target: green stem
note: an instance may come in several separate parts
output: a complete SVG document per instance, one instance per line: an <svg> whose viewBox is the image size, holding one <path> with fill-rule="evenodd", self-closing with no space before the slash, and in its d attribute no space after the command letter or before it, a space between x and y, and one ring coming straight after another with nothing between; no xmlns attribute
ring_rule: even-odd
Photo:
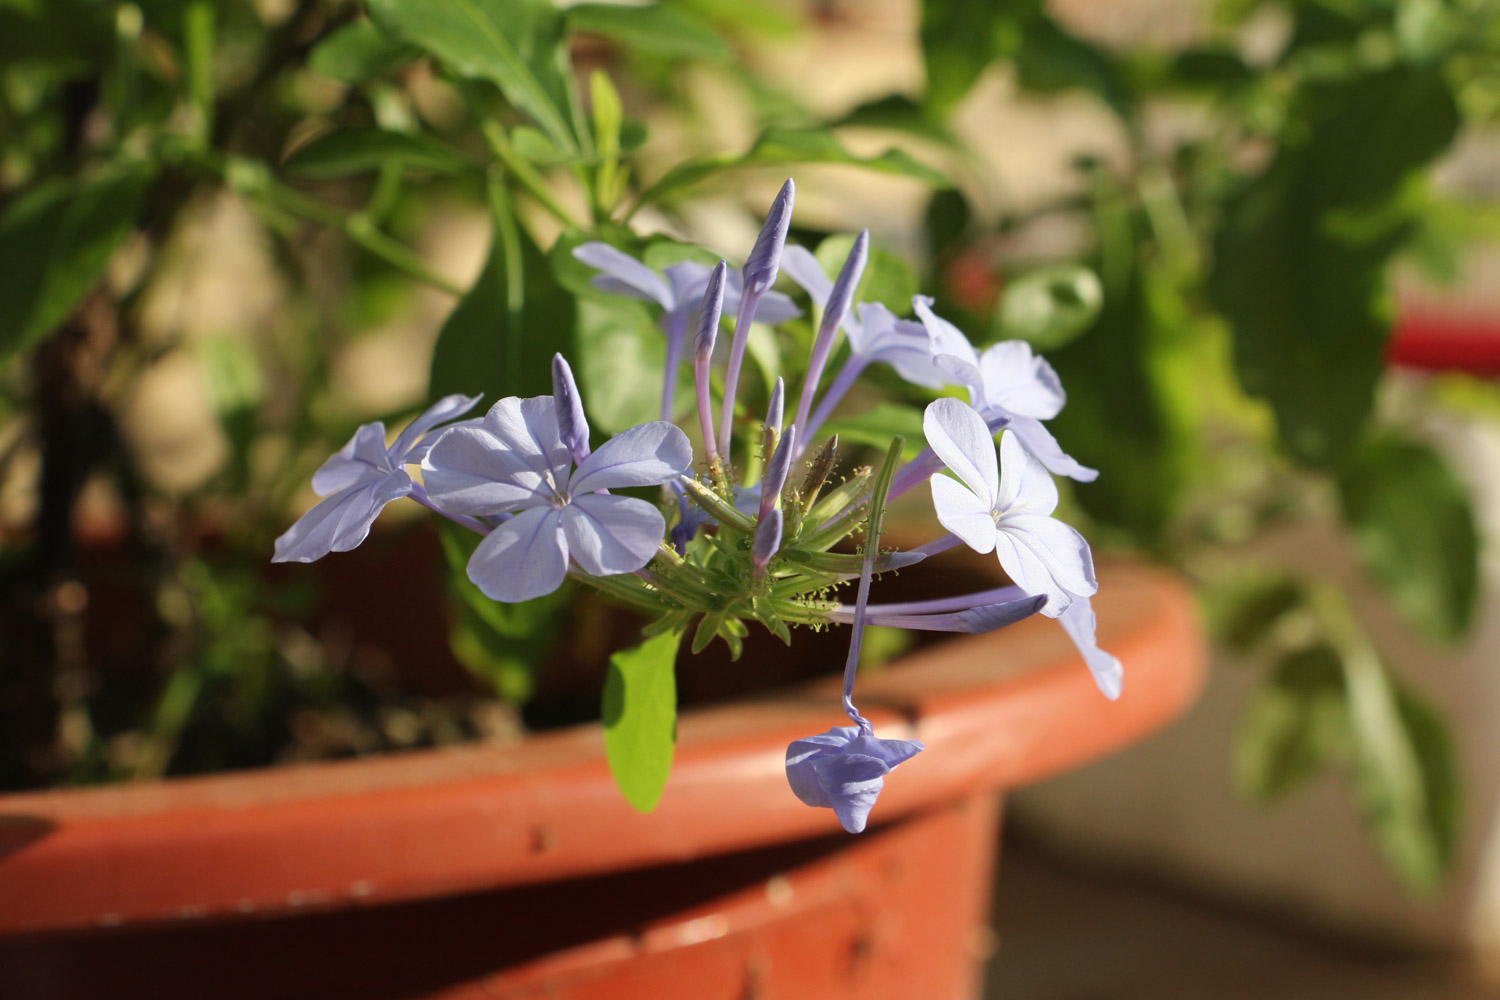
<svg viewBox="0 0 1500 1000"><path fill-rule="evenodd" d="M502 126L493 119L482 120L481 128L487 143L493 153L509 172L511 176L547 210L565 225L571 228L582 228L580 224L561 203L532 165L518 155L512 148Z"/></svg>

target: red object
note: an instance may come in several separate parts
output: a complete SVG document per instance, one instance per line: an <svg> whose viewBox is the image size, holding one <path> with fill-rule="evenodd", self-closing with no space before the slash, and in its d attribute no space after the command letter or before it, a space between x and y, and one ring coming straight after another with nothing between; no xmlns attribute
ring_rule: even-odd
<svg viewBox="0 0 1500 1000"><path fill-rule="evenodd" d="M1056 622L1037 618L998 633L929 646L899 665L861 680L858 700L882 737L920 737L929 748L890 777L866 835L844 835L831 811L804 807L788 791L781 762L788 742L840 723L837 680L687 713L681 719L675 771L655 814L635 814L612 786L597 726L542 733L513 748L468 747L143 785L0 796L0 983L8 1000L60 997L482 997L613 998L816 997L820 1000L972 997L978 988L1001 791L1071 768L1135 741L1180 713L1198 691L1206 655L1190 596L1177 580L1156 570L1119 566L1105 575L1096 601L1101 641L1127 664L1125 696L1105 701Z"/></svg>
<svg viewBox="0 0 1500 1000"><path fill-rule="evenodd" d="M1433 371L1460 371L1478 375L1500 375L1500 319L1475 313L1449 312L1427 309L1410 309L1404 311L1393 332L1387 353L1388 363L1408 368Z"/></svg>

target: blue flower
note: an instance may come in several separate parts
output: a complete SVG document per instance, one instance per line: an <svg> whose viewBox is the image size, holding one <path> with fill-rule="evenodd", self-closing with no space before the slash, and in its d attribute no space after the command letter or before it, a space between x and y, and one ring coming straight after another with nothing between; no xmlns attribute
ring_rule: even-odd
<svg viewBox="0 0 1500 1000"><path fill-rule="evenodd" d="M312 477L314 492L326 498L306 513L275 541L273 562L311 562L335 551L350 551L366 538L374 520L387 503L412 494L416 488L404 466L420 462L435 438L430 432L439 425L465 413L479 401L479 396L450 395L440 400L411 423L388 449L385 445L386 432L382 421L361 426L342 450L329 458Z"/></svg>
<svg viewBox="0 0 1500 1000"><path fill-rule="evenodd" d="M1043 465L1026 450L1012 430L1001 433L998 469L991 429L977 412L957 399L945 398L930 404L924 414L924 430L930 448L959 479L938 475L930 479L934 505L939 522L976 552L995 552L1003 569L1024 593L1046 597L1041 613L1059 619L1082 654L1103 694L1116 699L1122 687L1119 660L1098 648L1095 638L1095 618L1087 599L1098 590L1089 545L1076 530L1051 516L1059 501L1056 485Z"/></svg>
<svg viewBox="0 0 1500 1000"><path fill-rule="evenodd" d="M476 549L467 566L468 577L494 601L519 602L551 593L564 581L570 559L590 575L601 576L633 572L645 566L656 553L666 531L662 512L645 500L608 494L608 489L665 484L692 468L691 446L681 429L662 421L640 425L612 438L573 468L573 453L563 439L554 396L526 398L508 397L494 404L479 427L454 427L440 436L421 463L429 497L444 513L482 517L513 514L489 532Z"/></svg>
<svg viewBox="0 0 1500 1000"><path fill-rule="evenodd" d="M835 727L822 734L795 741L789 745L786 754L786 772L790 786L799 799L810 806L832 808L846 831L860 834L865 828L868 816L883 787L885 776L900 764L925 748L920 741L876 738L866 724L862 726Z"/></svg>

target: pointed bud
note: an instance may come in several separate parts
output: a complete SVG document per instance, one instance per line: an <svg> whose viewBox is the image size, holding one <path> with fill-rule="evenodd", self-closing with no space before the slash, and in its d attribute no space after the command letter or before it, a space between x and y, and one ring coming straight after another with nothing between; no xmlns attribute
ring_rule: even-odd
<svg viewBox="0 0 1500 1000"><path fill-rule="evenodd" d="M762 479L760 503L760 517L763 521L771 510L779 505L780 498L785 486L796 445L796 427L793 425L788 427L772 457L768 462Z"/></svg>
<svg viewBox="0 0 1500 1000"><path fill-rule="evenodd" d="M580 463L590 455L589 430L577 385L570 367L561 353L554 355L552 370L553 393L561 439L572 455L575 463Z"/></svg>
<svg viewBox="0 0 1500 1000"><path fill-rule="evenodd" d="M772 557L780 549L783 526L783 512L778 508L771 511L759 521L752 545L754 574L758 577L763 576Z"/></svg>
<svg viewBox="0 0 1500 1000"><path fill-rule="evenodd" d="M869 229L864 229L858 236L835 282L825 307L820 325L819 338L832 337L833 333L846 317L867 264L869 255Z"/></svg>
<svg viewBox="0 0 1500 1000"><path fill-rule="evenodd" d="M712 466L717 465L719 456L715 446L710 387L710 365L722 312L727 265L722 259L712 272L702 301L694 345L694 364L695 388L706 457Z"/></svg>
<svg viewBox="0 0 1500 1000"><path fill-rule="evenodd" d="M833 468L837 455L838 435L833 435L809 463L809 470L797 492L802 499L804 513L811 508Z"/></svg>
<svg viewBox="0 0 1500 1000"><path fill-rule="evenodd" d="M744 293L758 298L773 284L779 271L780 259L791 221L795 194L795 183L789 178L780 190L769 211L762 229L743 268Z"/></svg>
<svg viewBox="0 0 1500 1000"><path fill-rule="evenodd" d="M784 415L784 379L778 377L772 390L765 423L762 446L762 457L769 462L776 449L779 442Z"/></svg>

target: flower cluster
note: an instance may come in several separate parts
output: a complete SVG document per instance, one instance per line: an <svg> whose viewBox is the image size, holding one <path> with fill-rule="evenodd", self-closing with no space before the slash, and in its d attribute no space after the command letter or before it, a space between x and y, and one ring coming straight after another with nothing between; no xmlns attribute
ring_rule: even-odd
<svg viewBox="0 0 1500 1000"><path fill-rule="evenodd" d="M481 418L461 419L479 397L448 396L419 417L387 448L382 424L365 425L312 479L323 500L277 540L275 559L307 561L357 546L384 504L405 495L483 536L467 565L468 577L494 601L517 602L549 594L571 576L659 619L654 630L692 631L695 652L719 637L737 656L751 621L790 641L789 625L852 624L843 702L852 724L791 743L785 766L792 791L808 805L832 808L846 830L861 832L888 773L924 748L915 740L879 739L852 699L864 624L930 630L983 633L1039 613L1059 620L1108 698L1121 694L1121 664L1097 646L1090 598L1097 588L1089 545L1077 531L1052 516L1059 500L1054 474L1088 482L1098 474L1067 456L1043 423L1061 411L1066 397L1053 368L1018 340L978 350L921 295L913 299L914 319L900 318L882 304L853 301L870 252L868 232L860 234L839 274L831 281L807 249L785 245L795 189L788 180L742 270L677 263L661 274L606 243L585 243L573 255L600 272L592 281L601 289L658 303L667 345L660 420L635 426L593 449L584 407L566 359L554 358L552 396L501 399ZM925 450L903 465L897 438L879 470L857 469L834 486L837 438L819 443L818 432L865 369L879 363L920 387L968 389L969 401L940 397L924 411ZM771 289L783 269L822 312L792 421L785 422L786 388L778 379L765 414L736 452L735 400L751 322L776 324L800 314L790 299ZM960 545L995 555L1014 586L900 604L870 604L871 578ZM906 552L880 550L880 520L887 500L928 482L937 521L947 533ZM700 463L673 410L690 332ZM718 406L713 393L715 351L724 311L734 314ZM829 597L841 583L859 580L852 607ZM843 366L824 388L822 374L843 340ZM865 532L863 553L835 552L839 542ZM760 464L758 482L735 482L735 469ZM658 501L610 491L660 487ZM421 465L421 484L406 472L409 465Z"/></svg>

